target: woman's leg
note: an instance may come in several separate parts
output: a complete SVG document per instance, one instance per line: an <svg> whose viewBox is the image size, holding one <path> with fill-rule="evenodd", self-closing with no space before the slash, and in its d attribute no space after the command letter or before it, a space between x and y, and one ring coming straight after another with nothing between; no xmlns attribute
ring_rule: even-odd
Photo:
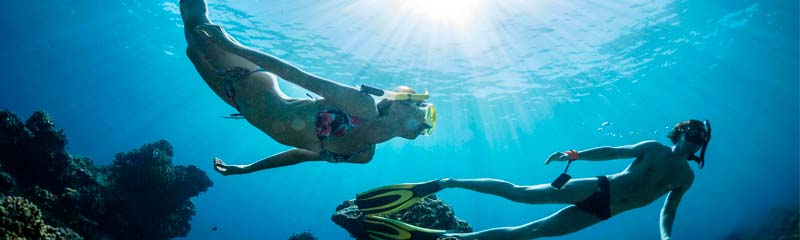
<svg viewBox="0 0 800 240"><path fill-rule="evenodd" d="M255 72L244 74L230 71L234 69L241 69L247 72L257 70L258 66L253 63L215 46L206 43L207 38L193 30L200 25L212 24L207 15L207 5L205 0L182 0L181 5L181 14L184 22L187 45L187 55L195 66L198 72L205 81L218 96L234 108L244 107L240 111L247 116L259 113L263 114L265 99L285 100L290 99L279 89L274 75L263 72ZM282 114L278 111L270 111L270 113ZM238 74L243 77L230 77ZM250 109L250 114L245 112ZM272 101L276 103L281 101Z"/></svg>
<svg viewBox="0 0 800 240"><path fill-rule="evenodd" d="M472 233L463 233L447 234L446 236L456 237L461 240L467 240L480 239L485 240L490 239L519 240L534 239L544 237L560 236L572 233L593 225L601 221L598 217L594 216L579 209L575 206L570 206L560 210L554 214L544 218L521 226L496 228Z"/></svg>
<svg viewBox="0 0 800 240"><path fill-rule="evenodd" d="M205 39L199 40L206 44L218 47L256 64L268 72L273 73L280 77L305 89L313 92L323 97L336 100L343 99L347 99L347 102L355 102L362 103L367 102L371 103L369 107L374 109L374 100L369 96L352 87L319 77L304 71L276 57L266 53L246 47L237 42L233 37L226 33L222 27L211 24L205 24L197 27L196 30Z"/></svg>
<svg viewBox="0 0 800 240"><path fill-rule="evenodd" d="M439 185L443 188L461 188L502 197L517 202L531 204L553 204L557 203L566 204L573 204L586 198L592 194L595 190L598 182L596 178L576 179L571 180L561 189L552 188L549 184L544 184L529 186L522 186L513 184L502 180L485 178L478 179L442 179Z"/></svg>
<svg viewBox="0 0 800 240"><path fill-rule="evenodd" d="M212 24L208 16L207 5L206 0L180 0L180 10L187 42L192 46L195 42L193 38L190 33L194 31L197 26L205 24Z"/></svg>
<svg viewBox="0 0 800 240"><path fill-rule="evenodd" d="M235 107L236 105L232 99L228 97L224 86L224 82L218 77L217 68L209 58L221 54L220 50L209 51L209 49L202 49L198 43L197 34L194 30L197 26L212 23L208 17L207 9L207 4L205 0L180 0L180 6L181 16L183 21L185 38L187 42L187 48L186 53L188 57L192 62L200 75L214 92L222 99L231 106Z"/></svg>

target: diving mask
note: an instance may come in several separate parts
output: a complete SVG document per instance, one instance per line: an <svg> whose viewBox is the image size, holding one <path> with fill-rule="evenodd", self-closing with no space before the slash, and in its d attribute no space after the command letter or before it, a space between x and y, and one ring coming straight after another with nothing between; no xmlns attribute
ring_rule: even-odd
<svg viewBox="0 0 800 240"><path fill-rule="evenodd" d="M704 163L705 155L707 148L711 138L711 125L709 121L705 119L704 124L704 129L700 129L692 130L690 127L685 130L680 130L685 133L684 137L688 141L702 145L699 157L693 154L687 159L698 162L700 169L704 168ZM694 141L700 141L698 142Z"/></svg>
<svg viewBox="0 0 800 240"><path fill-rule="evenodd" d="M697 144L702 146L706 141L709 135L707 130L709 125L708 121L704 121L704 127L701 128L689 126L678 130L683 133L684 138L689 142Z"/></svg>
<svg viewBox="0 0 800 240"><path fill-rule="evenodd" d="M430 103L421 103L420 109L421 108L424 112L424 122L428 127L423 130L422 129L421 135L423 135L430 136L432 133L434 129L436 121L436 110L434 104Z"/></svg>
<svg viewBox="0 0 800 240"><path fill-rule="evenodd" d="M404 92L398 92L386 90L381 89L366 85L362 84L360 87L360 91L368 94L380 97L384 97L393 100L401 100L422 101L426 100L431 96L426 90L423 94L419 94L411 92L408 93Z"/></svg>
<svg viewBox="0 0 800 240"><path fill-rule="evenodd" d="M428 99L429 98L429 94L426 90L425 92L421 94L411 93L402 93L389 91L385 91L385 97L394 100L402 100L419 101L423 101Z"/></svg>
<svg viewBox="0 0 800 240"><path fill-rule="evenodd" d="M414 93L412 89L408 92L398 92L385 90L378 88L362 84L360 87L360 91L364 93L393 100L404 102L412 102L413 104L424 112L424 123L428 126L419 134L428 136L431 135L435 126L436 118L436 112L434 104L425 102L431 95L426 91L421 94Z"/></svg>

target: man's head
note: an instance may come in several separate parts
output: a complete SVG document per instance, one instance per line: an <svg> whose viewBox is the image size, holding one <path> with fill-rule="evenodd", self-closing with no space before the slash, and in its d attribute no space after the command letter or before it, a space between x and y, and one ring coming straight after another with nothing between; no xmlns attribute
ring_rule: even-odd
<svg viewBox="0 0 800 240"><path fill-rule="evenodd" d="M704 123L704 122L695 119L691 119L679 123L674 126L673 130L669 133L668 137L673 144L678 144L682 140L695 144L699 146L703 145L709 135Z"/></svg>
<svg viewBox="0 0 800 240"><path fill-rule="evenodd" d="M677 124L669 134L668 136L678 151L688 153L690 154L687 160L692 160L698 162L701 168L704 166L704 162L705 152L711 137L711 129L710 122L707 120L704 122L692 119ZM700 156L693 155L695 152L702 149Z"/></svg>

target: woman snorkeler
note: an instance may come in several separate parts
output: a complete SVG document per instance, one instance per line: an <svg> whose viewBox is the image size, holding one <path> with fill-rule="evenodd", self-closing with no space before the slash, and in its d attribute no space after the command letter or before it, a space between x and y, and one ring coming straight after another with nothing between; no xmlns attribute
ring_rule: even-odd
<svg viewBox="0 0 800 240"><path fill-rule="evenodd" d="M434 127L435 111L432 104L425 102L428 94L417 94L408 87L401 87L394 91L385 91L362 85L358 88L348 86L310 74L274 56L243 46L224 31L209 20L206 0L180 0L180 10L185 29L188 56L203 79L220 98L239 111L240 116L278 142L295 148L265 158L248 165L229 165L218 158L214 158L214 169L224 175L240 174L312 161L367 163L373 158L376 144L397 137L414 139L421 134L430 134ZM284 94L278 87L276 75L322 97L318 99L292 98ZM385 96L378 104L370 94Z"/></svg>

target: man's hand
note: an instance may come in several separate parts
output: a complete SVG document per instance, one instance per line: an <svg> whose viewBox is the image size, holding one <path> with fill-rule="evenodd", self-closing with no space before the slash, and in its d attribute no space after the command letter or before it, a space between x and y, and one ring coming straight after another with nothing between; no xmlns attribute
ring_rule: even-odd
<svg viewBox="0 0 800 240"><path fill-rule="evenodd" d="M569 159L568 155L562 152L555 152L544 162L546 165L553 161L568 161Z"/></svg>

